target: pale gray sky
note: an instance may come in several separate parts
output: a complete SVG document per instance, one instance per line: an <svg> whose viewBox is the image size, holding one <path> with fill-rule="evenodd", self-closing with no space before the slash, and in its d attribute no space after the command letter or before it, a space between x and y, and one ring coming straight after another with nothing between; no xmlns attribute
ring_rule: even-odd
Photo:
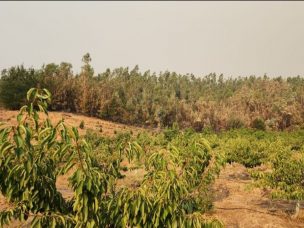
<svg viewBox="0 0 304 228"><path fill-rule="evenodd" d="M230 76L262 75L266 73L270 76L289 76L304 75L304 2L185 2L0 2L0 69L23 63L26 66L41 67L43 63L67 61L73 64L74 73L79 71L83 54L89 52L93 60L92 64L96 72L101 72L108 68L128 66L132 69L137 63L142 71L149 69L156 72L168 70L180 73L193 73L199 76L213 72Z"/></svg>

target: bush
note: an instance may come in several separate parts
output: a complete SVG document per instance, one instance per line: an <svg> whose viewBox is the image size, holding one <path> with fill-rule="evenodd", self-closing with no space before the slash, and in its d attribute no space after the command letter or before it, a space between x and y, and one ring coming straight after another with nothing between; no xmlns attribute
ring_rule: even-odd
<svg viewBox="0 0 304 228"><path fill-rule="evenodd" d="M227 128L228 130L233 129L238 129L244 127L244 124L240 119L233 117L229 119L228 118L227 124Z"/></svg>
<svg viewBox="0 0 304 228"><path fill-rule="evenodd" d="M82 120L79 126L80 129L84 129L85 128L85 124L83 120Z"/></svg>
<svg viewBox="0 0 304 228"><path fill-rule="evenodd" d="M270 188L272 198L277 199L294 200L296 201L294 213L292 217L296 218L299 214L301 206L301 203L304 199L304 187L303 183L304 163L304 152L296 152L292 151L281 145L276 147L276 153L274 157L270 163L271 167L271 172L255 171L251 171L251 176L256 180L255 185L259 187Z"/></svg>
<svg viewBox="0 0 304 228"><path fill-rule="evenodd" d="M164 136L167 141L171 141L177 134L178 136L179 131L179 127L177 123L174 123L172 127L164 129L163 134L164 132Z"/></svg>
<svg viewBox="0 0 304 228"><path fill-rule="evenodd" d="M30 69L26 69L22 66L12 67L8 70L2 71L1 77L0 88L0 99L5 108L16 110L26 103L26 93L30 88L34 87L38 84L39 80L39 72L31 68Z"/></svg>
<svg viewBox="0 0 304 228"><path fill-rule="evenodd" d="M266 146L266 144L261 142L256 142L247 138L239 137L238 138L228 139L224 146L223 147L226 153L227 162L229 163L234 162L240 163L241 164L248 168L250 168L261 165L263 160L264 159L266 155L265 156L264 150Z"/></svg>
<svg viewBox="0 0 304 228"><path fill-rule="evenodd" d="M261 118L256 118L256 120L255 118L251 124L251 127L258 130L263 130L263 131L266 129L266 125L263 119Z"/></svg>

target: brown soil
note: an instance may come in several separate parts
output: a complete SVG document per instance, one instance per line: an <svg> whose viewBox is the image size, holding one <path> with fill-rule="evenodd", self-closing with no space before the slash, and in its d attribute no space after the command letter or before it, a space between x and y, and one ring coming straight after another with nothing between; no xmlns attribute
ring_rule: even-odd
<svg viewBox="0 0 304 228"><path fill-rule="evenodd" d="M146 129L138 127L131 126L102 120L98 118L90 117L85 116L71 113L59 112L49 112L49 116L53 123L57 123L59 121L63 118L65 122L68 126L73 126L78 128L80 134L85 134L86 130L90 129L100 133L101 135L108 136L112 136L116 133L124 132L128 132L132 131L135 135L142 131L145 131ZM17 123L16 117L19 111L11 111L0 109L0 121L8 125L16 125ZM81 121L84 121L84 129L79 128Z"/></svg>
<svg viewBox="0 0 304 228"><path fill-rule="evenodd" d="M237 164L228 165L222 170L213 187L214 193L214 209L211 216L217 217L224 223L225 227L238 228L293 228L304 227L304 218L303 211L297 219L291 219L291 214L294 207L294 202L282 201L271 201L263 190L255 188L249 190L248 186L252 181L244 166ZM55 112L51 112L50 117L54 122L58 121L63 117L68 125L74 126L78 127L82 119L85 123L85 129L80 129L80 134L84 134L86 129L99 130L101 125L103 130L101 134L108 136L114 136L114 129L118 132L131 131L135 134L145 129L110 122L101 120L97 118L92 118L74 114ZM127 176L118 182L118 187L126 186L131 187L135 186L138 181L142 180L144 173L144 169L138 169L129 171L122 173ZM74 195L67 183L68 175L58 177L56 185L65 198L70 198ZM6 122L7 125L16 124L17 111L8 111L0 110L0 122ZM10 206L0 194L0 210L8 209ZM14 222L8 227L29 227L29 220L25 225L18 222Z"/></svg>
<svg viewBox="0 0 304 228"><path fill-rule="evenodd" d="M304 216L302 212L297 219L291 219L291 213L293 213L295 202L281 201L271 201L268 196L267 192L257 188L249 188L252 181L244 166L237 164L232 164L225 167L220 174L214 185L215 196L214 209L213 215L220 219L225 225L225 227L234 228L293 228L304 227Z"/></svg>

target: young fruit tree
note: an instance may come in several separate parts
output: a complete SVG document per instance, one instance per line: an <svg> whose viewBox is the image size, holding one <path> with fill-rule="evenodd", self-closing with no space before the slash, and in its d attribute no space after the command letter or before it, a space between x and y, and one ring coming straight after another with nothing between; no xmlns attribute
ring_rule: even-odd
<svg viewBox="0 0 304 228"><path fill-rule="evenodd" d="M141 183L133 189L125 187L117 188L117 178L122 178L120 162L124 160L133 161L138 160L146 155L143 149L137 142L119 142L117 152L109 148L105 153L110 156L95 156L103 151L94 151L93 147L83 137L79 136L78 131L75 127L69 128L62 120L53 125L48 115L47 107L50 102L51 96L48 90L32 88L27 93L28 104L22 107L17 117L17 125L12 127L3 126L0 130L0 191L10 204L10 208L0 211L0 225L9 224L12 220L29 221L32 227L221 227L222 225L218 220L204 216L206 205L204 195L208 191L208 187L218 172L222 163L222 157L213 153L207 141L200 136L184 138L174 140L162 149L151 152L149 156L143 159L147 173ZM73 198L69 200L65 199L56 187L56 181L59 175L67 175L69 170L73 171L68 180L73 192Z"/></svg>
<svg viewBox="0 0 304 228"><path fill-rule="evenodd" d="M300 211L300 203L304 198L304 152L300 150L300 151L291 150L290 148L286 148L282 147L278 147L276 152L270 163L271 165L271 170L266 172L256 171L252 171L252 176L257 180L256 184L263 187L270 188L272 198L277 199L295 200L295 212L292 217L295 218L297 217Z"/></svg>

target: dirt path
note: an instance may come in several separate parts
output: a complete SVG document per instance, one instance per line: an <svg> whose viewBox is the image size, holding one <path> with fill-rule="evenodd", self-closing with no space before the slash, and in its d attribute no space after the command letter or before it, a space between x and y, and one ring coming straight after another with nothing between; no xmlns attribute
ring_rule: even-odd
<svg viewBox="0 0 304 228"><path fill-rule="evenodd" d="M228 228L293 228L304 227L304 216L301 214L298 219L294 220L288 215L292 210L294 205L292 202L282 201L271 202L265 195L262 190L256 188L249 191L248 186L251 182L251 180L249 175L244 166L237 164L227 165L222 171L219 177L216 181L214 187L215 192L214 213Z"/></svg>

